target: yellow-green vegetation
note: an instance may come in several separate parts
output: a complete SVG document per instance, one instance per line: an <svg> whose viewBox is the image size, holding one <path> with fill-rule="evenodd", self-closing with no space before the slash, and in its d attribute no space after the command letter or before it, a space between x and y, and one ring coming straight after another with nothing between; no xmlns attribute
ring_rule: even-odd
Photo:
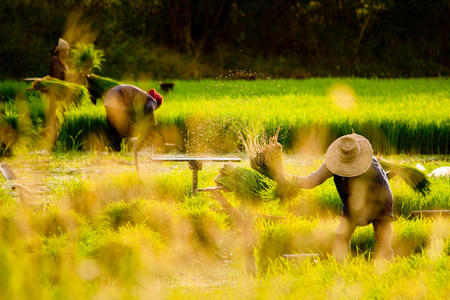
<svg viewBox="0 0 450 300"><path fill-rule="evenodd" d="M395 153L449 154L450 118L446 108L450 106L449 83L448 78L379 80L373 79L324 79L235 81L217 80L191 81L176 81L174 91L164 95L164 103L155 114L160 131L166 142L176 144L183 150L191 152L230 152L242 148L237 132L257 126L265 129L270 137L280 128L279 140L286 150L298 150L302 152L323 152L329 143L337 137L354 131L367 137L372 143L376 152ZM42 111L34 93L25 92L26 85L8 81L0 84L1 113L0 128L21 127L19 123L30 117L34 126L24 131L38 132ZM95 131L94 127L86 128L78 120L94 119L89 124L96 124L100 133L107 125L103 110L87 104L77 109L80 118L72 118L74 124L63 125L60 132L62 149L79 149L88 137L81 137L80 132ZM25 94L30 104L26 114L6 105L13 105L15 97ZM157 82L141 81L132 83L146 90L159 87ZM105 88L103 81L94 98L101 98ZM106 86L118 84L113 80L107 79ZM95 110L95 115L89 112ZM20 135L25 134L19 130Z"/></svg>
<svg viewBox="0 0 450 300"><path fill-rule="evenodd" d="M77 84L69 82L47 76L33 82L31 88L34 90L43 92L54 97L54 100L60 103L69 108L72 105L80 105L89 103L89 95L87 90L84 86Z"/></svg>
<svg viewBox="0 0 450 300"><path fill-rule="evenodd" d="M82 105L69 107L63 114L55 152L48 154L33 151L46 121L47 99L35 91L26 91L26 83L6 82L0 84L0 153L13 155L2 158L16 173L18 182L7 182L0 176L0 299L146 299L150 298L183 299L252 299L355 298L362 299L417 298L447 299L450 294L450 222L448 218L413 219L410 212L421 209L450 209L450 178L430 178L430 193L425 195L415 192L400 178L394 177L390 182L394 197L394 215L392 244L395 254L394 262L373 261L374 233L371 225L358 228L351 239L352 256L347 263L338 263L329 255L342 204L331 179L313 190L301 191L281 200L271 181L251 169L249 159L225 170L223 164L205 163L199 174L199 187L215 186L219 172L233 171L232 182L222 182L232 193L223 193L241 217L229 216L216 199L207 193L192 194L192 173L185 164L155 163L150 160L152 149L143 149L139 154L139 175L135 172L133 160L124 142L122 152L108 152L111 138L103 106L90 103L85 87L73 89ZM449 106L448 79L380 80L348 79L313 79L301 81L288 80L176 82L175 90L164 95L164 104L156 113L159 129L166 142L178 144L180 149L191 153L243 151L238 133L250 129L265 130L269 136L280 130L279 140L290 155L277 158L287 174L308 175L323 163L322 153L334 137L354 131L365 135L371 140L376 152L416 152L445 154L432 156L387 156L386 159L414 166L421 162L427 174L437 167L449 165L448 146L450 123L445 107ZM135 82L144 89L156 86L156 82ZM305 253L319 256L287 257L282 255ZM269 187L266 194L259 194L260 186ZM64 152L80 149L97 151Z"/></svg>
<svg viewBox="0 0 450 300"><path fill-rule="evenodd" d="M95 46L93 44L77 43L71 51L70 59L75 68L77 72L83 76L85 76L89 73L94 70L100 70L102 64L104 60L104 54L103 50L95 49Z"/></svg>
<svg viewBox="0 0 450 300"><path fill-rule="evenodd" d="M215 182L229 191L234 193L239 198L243 201L251 203L254 202L258 202L262 200L274 200L275 197L269 197L271 196L275 196L275 192L271 190L276 189L276 183L263 175L252 169L240 167L234 164L225 164L219 171L219 175L215 178Z"/></svg>
<svg viewBox="0 0 450 300"><path fill-rule="evenodd" d="M94 74L88 74L86 77L89 92L93 103L96 103L97 99L102 99L103 96L107 93L109 89L120 84L120 82L110 78L104 77Z"/></svg>
<svg viewBox="0 0 450 300"><path fill-rule="evenodd" d="M51 154L33 153L4 159L16 173L19 182L35 194L29 195L10 190L12 183L0 178L0 259L1 296L7 299L88 299L92 298L125 299L292 299L355 298L359 299L418 298L447 299L450 292L450 220L445 218L411 219L411 209L431 208L450 209L448 200L450 193L448 178L431 178L431 194L424 196L415 192L400 179L394 178L391 182L396 207L392 243L395 254L394 262L373 261L374 235L372 225L358 228L351 241L352 257L347 263L337 263L330 255L339 209L339 200L331 179L315 190L304 191L289 201L260 201L258 205L247 206L246 202L232 193L224 193L232 205L249 218L242 224L235 223L207 193L192 194L191 187L192 174L185 164L152 163L147 152L141 151L139 174L135 172L131 155L127 153L92 152L88 153L71 152ZM323 158L303 159L284 156L285 172L300 175L308 174L323 162ZM391 159L423 164L427 171L449 163L448 157L400 156ZM199 187L212 186L222 164L207 162L199 173ZM285 258L282 254L318 253L319 257ZM246 160L239 165L248 169L250 161ZM264 218L269 215L282 218Z"/></svg>
<svg viewBox="0 0 450 300"><path fill-rule="evenodd" d="M309 148L308 141L314 136L317 140L316 148L323 150L335 137L355 131L367 137L372 143L375 150L383 153L390 152L400 152L437 153L445 154L449 152L450 117L444 108L450 106L450 96L448 88L448 79L374 80L362 79L333 79L236 81L181 81L176 83L174 92L166 96L165 103L156 116L161 124L174 125L184 129L192 136L201 135L204 143L211 149L226 150L230 140L238 140L228 132L233 128L242 128L247 124L262 123L271 136L280 127L280 143L287 148Z"/></svg>

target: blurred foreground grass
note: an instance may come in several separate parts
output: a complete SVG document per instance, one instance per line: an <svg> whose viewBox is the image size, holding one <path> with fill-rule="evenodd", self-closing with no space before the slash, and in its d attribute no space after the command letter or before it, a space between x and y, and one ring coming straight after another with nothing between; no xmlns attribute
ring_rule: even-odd
<svg viewBox="0 0 450 300"><path fill-rule="evenodd" d="M400 181L391 181L395 206L394 236L392 242L396 257L392 263L375 262L370 259L374 247L372 226L358 228L351 241L353 259L345 264L336 263L329 255L339 210L339 198L331 181L317 189L302 192L297 198L283 204L273 201L249 208L251 215L266 214L284 217L282 221L254 217L250 232L233 223L232 219L221 211L218 203L205 194L191 195L191 172L185 164L150 164L148 153L140 152L140 176L134 172L131 156L126 153L71 153L50 155L37 153L5 159L18 174L19 182L35 190L37 196L24 197L22 203L18 194L10 190L10 184L0 178L0 295L6 299L212 299L268 299L339 298L350 299L421 298L447 299L450 294L450 220L442 218L432 219L409 219L411 209L435 208L449 209L449 178L432 179L432 193L426 197L416 195ZM285 158L287 172L305 175L317 168L323 159L308 160ZM411 164L422 163L428 171L449 163L448 158L401 156ZM199 175L200 187L211 186L221 164L205 164ZM320 253L316 259L293 260L280 257L292 253ZM249 253L256 267L255 275L247 273ZM225 194L236 208L241 202L231 194Z"/></svg>

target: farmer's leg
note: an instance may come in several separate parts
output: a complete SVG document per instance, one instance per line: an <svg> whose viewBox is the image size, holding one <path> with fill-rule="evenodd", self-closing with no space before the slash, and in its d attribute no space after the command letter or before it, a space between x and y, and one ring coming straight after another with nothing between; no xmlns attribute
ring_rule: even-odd
<svg viewBox="0 0 450 300"><path fill-rule="evenodd" d="M375 259L382 258L388 260L392 260L394 255L393 250L391 245L392 229L392 218L386 217L379 220L374 221L373 224L375 236Z"/></svg>
<svg viewBox="0 0 450 300"><path fill-rule="evenodd" d="M333 254L337 261L344 261L349 254L350 246L350 239L356 227L356 226L353 222L349 221L346 217L340 216L339 219L340 222L338 226L336 231L335 236L333 247Z"/></svg>

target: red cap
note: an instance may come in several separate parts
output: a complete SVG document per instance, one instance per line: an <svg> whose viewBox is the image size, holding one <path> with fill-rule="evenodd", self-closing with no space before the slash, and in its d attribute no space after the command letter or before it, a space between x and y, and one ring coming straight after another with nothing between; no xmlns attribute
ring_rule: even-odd
<svg viewBox="0 0 450 300"><path fill-rule="evenodd" d="M163 101L163 97L154 89L150 89L152 90L148 91L148 94L154 98L157 102L158 106L160 106L161 105Z"/></svg>

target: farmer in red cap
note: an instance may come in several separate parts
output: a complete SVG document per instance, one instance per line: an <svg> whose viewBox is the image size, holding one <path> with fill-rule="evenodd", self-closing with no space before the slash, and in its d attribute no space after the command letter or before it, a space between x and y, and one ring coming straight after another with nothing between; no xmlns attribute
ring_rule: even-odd
<svg viewBox="0 0 450 300"><path fill-rule="evenodd" d="M135 86L126 84L122 84L110 89L104 98L103 102L106 112L107 120L111 127L115 129L121 138L136 136L146 136L152 133L156 126L154 115L154 111L162 105L163 98L154 88L147 92Z"/></svg>
<svg viewBox="0 0 450 300"><path fill-rule="evenodd" d="M333 253L337 260L343 261L349 253L349 243L356 226L364 226L372 223L375 234L375 258L393 259L393 252L391 245L393 210L393 199L387 176L377 159L373 155L373 150L369 141L363 136L356 134L350 134L341 137L334 141L328 148L325 161L319 169L308 176L303 177L299 176L280 174L275 181L287 184L293 184L295 187L309 189L321 184L329 178L333 177L338 192L343 204L343 209L337 230L333 247Z"/></svg>

